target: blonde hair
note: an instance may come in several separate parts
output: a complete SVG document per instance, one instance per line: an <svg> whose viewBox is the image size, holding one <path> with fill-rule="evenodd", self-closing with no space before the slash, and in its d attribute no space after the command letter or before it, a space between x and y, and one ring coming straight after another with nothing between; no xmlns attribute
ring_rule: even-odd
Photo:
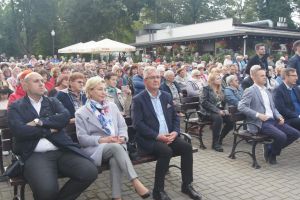
<svg viewBox="0 0 300 200"><path fill-rule="evenodd" d="M95 87L102 84L105 88L105 83L104 79L100 78L102 77L96 76L94 77L92 77L88 79L85 85L85 92L88 99L91 98L90 93Z"/></svg>
<svg viewBox="0 0 300 200"><path fill-rule="evenodd" d="M223 98L223 94L221 88L222 90L221 84L219 85L215 85L214 82L219 76L221 78L219 73L210 73L208 77L208 85L213 89L216 94L222 98Z"/></svg>

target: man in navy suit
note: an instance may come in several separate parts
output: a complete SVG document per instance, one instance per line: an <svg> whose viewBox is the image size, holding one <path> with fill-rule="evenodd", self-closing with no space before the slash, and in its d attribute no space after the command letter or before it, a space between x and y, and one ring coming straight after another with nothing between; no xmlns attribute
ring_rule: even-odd
<svg viewBox="0 0 300 200"><path fill-rule="evenodd" d="M298 77L296 69L292 68L287 68L282 71L282 76L284 80L282 84L277 87L274 91L274 102L277 109L285 119L287 124L299 130L300 130L300 89L296 84Z"/></svg>
<svg viewBox="0 0 300 200"><path fill-rule="evenodd" d="M193 177L193 163L192 146L181 138L179 137L180 133L180 122L175 110L171 96L171 95L166 92L159 90L160 84L160 77L156 68L152 67L147 67L144 71L144 83L146 89L136 96L134 97L132 105L132 114L133 124L137 132L136 140L140 149L147 154L155 155L157 158L155 173L155 180L153 192L153 198L159 200L170 200L170 198L164 190L164 184L165 176L168 170L170 160L173 154L180 155L181 159L182 185L182 192L189 195L192 199L201 200L201 195L195 191L192 185Z"/></svg>
<svg viewBox="0 0 300 200"><path fill-rule="evenodd" d="M24 163L24 176L28 182L33 192L34 199L43 200L67 200L76 199L97 177L97 168L83 153L79 148L63 130L69 121L70 115L66 108L56 99L43 96L45 92L45 87L43 77L37 73L33 72L24 77L24 88L28 95L9 106L8 116L9 126L15 139L15 152L20 155ZM59 191L59 186L57 180L58 174L71 178Z"/></svg>

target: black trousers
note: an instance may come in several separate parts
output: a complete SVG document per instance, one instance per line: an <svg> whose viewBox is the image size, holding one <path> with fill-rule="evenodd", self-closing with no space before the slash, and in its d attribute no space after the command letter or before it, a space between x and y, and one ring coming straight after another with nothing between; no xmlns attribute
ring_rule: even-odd
<svg viewBox="0 0 300 200"><path fill-rule="evenodd" d="M32 191L35 200L74 200L97 178L98 172L96 167L91 161L72 152L57 150L55 151L50 151L43 153L38 153L34 152L25 162L24 171L24 176L28 182ZM58 178L58 174L65 176L70 178L59 191Z"/></svg>
<svg viewBox="0 0 300 200"><path fill-rule="evenodd" d="M290 119L287 119L286 122L287 124L300 131L300 118L294 118Z"/></svg>
<svg viewBox="0 0 300 200"><path fill-rule="evenodd" d="M212 125L211 127L213 136L212 139L212 143L213 147L216 143L218 143L219 138L223 139L233 128L234 127L234 123L231 121L230 120L229 116L222 116L219 114L212 114L209 116L212 121Z"/></svg>
<svg viewBox="0 0 300 200"><path fill-rule="evenodd" d="M181 157L181 170L182 180L183 184L190 184L193 180L193 161L192 148L191 144L190 144L178 136L172 143L168 145L162 142L158 141L154 144L154 149L153 153L157 158L155 173L154 191L163 191L164 189L164 184L165 176L168 170L170 160L174 154L176 155L180 155Z"/></svg>

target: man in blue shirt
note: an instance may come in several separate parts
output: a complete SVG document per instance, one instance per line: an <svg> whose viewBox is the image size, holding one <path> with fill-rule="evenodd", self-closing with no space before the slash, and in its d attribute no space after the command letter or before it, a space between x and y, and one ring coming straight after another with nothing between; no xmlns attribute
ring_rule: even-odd
<svg viewBox="0 0 300 200"><path fill-rule="evenodd" d="M300 88L296 86L296 81L298 80L298 76L295 68L287 68L282 70L283 83L278 86L274 91L274 102L276 107L280 113L285 119L287 123L288 124L293 127L299 130L300 130Z"/></svg>
<svg viewBox="0 0 300 200"><path fill-rule="evenodd" d="M294 42L293 47L294 52L295 50L295 55L290 58L287 65L289 67L296 69L298 75L299 73L300 75L300 40L298 40ZM300 79L297 80L297 85L300 85Z"/></svg>
<svg viewBox="0 0 300 200"><path fill-rule="evenodd" d="M157 160L155 172L155 179L153 193L153 198L157 200L170 200L170 198L164 190L164 184L165 176L168 170L170 160L174 154L181 156L182 192L188 195L195 200L201 200L201 195L192 187L193 175L193 163L192 146L181 138L179 137L180 133L180 122L175 110L171 95L166 92L159 90L160 84L160 77L156 68L152 67L146 67L143 74L144 78L145 89L133 98L132 107L132 114L133 124L137 132L136 139L139 149L148 154L156 156Z"/></svg>

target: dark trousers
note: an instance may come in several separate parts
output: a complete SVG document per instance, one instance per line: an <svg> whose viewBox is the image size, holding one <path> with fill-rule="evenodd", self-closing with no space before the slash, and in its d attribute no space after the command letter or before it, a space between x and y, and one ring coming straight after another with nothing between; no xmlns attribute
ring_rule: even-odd
<svg viewBox="0 0 300 200"><path fill-rule="evenodd" d="M39 200L73 200L77 198L97 177L98 172L96 167L91 161L72 152L69 152L58 150L54 151L50 151L43 153L38 153L34 152L25 162L24 171L24 176L28 182L33 193L34 199ZM70 178L59 191L58 178L58 174Z"/></svg>
<svg viewBox="0 0 300 200"><path fill-rule="evenodd" d="M262 133L271 137L274 141L271 146L272 146L271 150L271 154L276 156L280 155L281 150L286 147L294 141L298 139L300 136L300 132L287 124L279 125L278 122L273 119L271 119L262 123L261 132Z"/></svg>
<svg viewBox="0 0 300 200"><path fill-rule="evenodd" d="M192 148L191 144L190 144L179 137L177 137L172 143L168 145L162 142L158 141L154 144L154 149L153 153L157 158L155 173L154 191L163 191L164 189L164 184L165 176L168 170L169 166L170 159L171 159L173 155L180 155L181 157L181 170L182 180L183 184L190 184L193 180L193 161Z"/></svg>
<svg viewBox="0 0 300 200"><path fill-rule="evenodd" d="M300 118L294 118L286 120L286 123L292 127L300 131Z"/></svg>
<svg viewBox="0 0 300 200"><path fill-rule="evenodd" d="M233 128L234 127L234 123L230 120L229 116L221 116L220 114L216 114L214 113L210 115L210 119L212 120L212 125L211 127L213 136L212 140L212 144L213 146L218 143L219 138L223 139Z"/></svg>

